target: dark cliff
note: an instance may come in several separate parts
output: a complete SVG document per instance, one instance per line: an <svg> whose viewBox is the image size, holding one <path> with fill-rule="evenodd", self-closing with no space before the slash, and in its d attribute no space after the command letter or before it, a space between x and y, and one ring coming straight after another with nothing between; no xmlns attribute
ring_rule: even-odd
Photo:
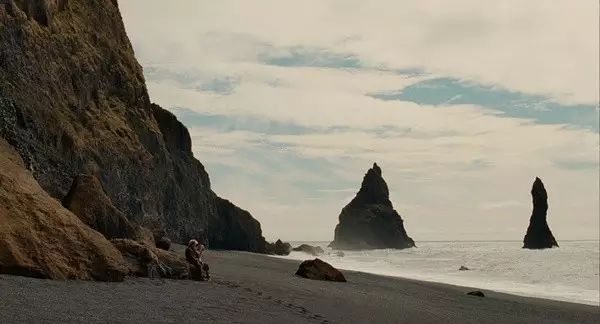
<svg viewBox="0 0 600 324"><path fill-rule="evenodd" d="M250 213L236 206L227 200L217 197L217 208L219 217L217 221L210 222L209 227L209 242L214 245L230 250L240 250L264 253L266 252L267 243L263 237L258 237L254 234L261 231L260 223L252 217Z"/></svg>
<svg viewBox="0 0 600 324"><path fill-rule="evenodd" d="M538 178L536 177L531 190L533 205L533 209L528 228L524 240L524 248L533 249L540 249L558 247L558 244L547 224L547 212L548 208L547 195L543 182Z"/></svg>
<svg viewBox="0 0 600 324"><path fill-rule="evenodd" d="M224 225L218 207L218 197L212 192L208 175L203 166L192 154L190 136L186 128L169 112L150 102L142 70L135 57L124 27L116 0L0 0L0 133L19 153L43 189L55 198L62 200L68 192L75 176L91 168L95 169L104 190L116 208L134 223L155 229L164 229L174 241L184 242L191 238L208 237L212 248L226 248L230 246L227 240L215 240L211 242L210 238L228 237L230 228ZM244 236L250 243L235 246L242 249L263 240L259 223L247 213L228 213L222 217L244 219L233 221L243 225L251 223Z"/></svg>
<svg viewBox="0 0 600 324"><path fill-rule="evenodd" d="M375 163L371 169L365 174L360 190L352 201L342 209L339 219L339 223L335 229L335 237L330 246L337 249L350 249L407 248L415 246L414 242L406 233L401 216L397 213L389 199L389 191L386 183L382 176L382 172L379 166Z"/></svg>

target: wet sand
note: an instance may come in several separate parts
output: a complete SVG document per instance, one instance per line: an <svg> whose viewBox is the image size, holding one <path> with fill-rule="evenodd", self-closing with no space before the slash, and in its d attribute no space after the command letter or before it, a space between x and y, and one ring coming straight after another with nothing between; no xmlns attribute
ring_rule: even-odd
<svg viewBox="0 0 600 324"><path fill-rule="evenodd" d="M349 271L344 271L348 283L313 281L293 276L300 262L241 252L210 251L204 258L211 266L212 279L208 282L201 282L131 278L121 283L110 283L71 281L55 281L0 275L0 323L245 323L484 323L596 323L600 316L600 307L510 295L483 290L487 297L468 296L464 293L476 289L398 278L394 278Z"/></svg>

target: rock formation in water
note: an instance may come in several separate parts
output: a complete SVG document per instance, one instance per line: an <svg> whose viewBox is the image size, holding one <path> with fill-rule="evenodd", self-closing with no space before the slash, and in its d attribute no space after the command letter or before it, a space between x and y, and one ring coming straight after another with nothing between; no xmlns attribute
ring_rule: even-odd
<svg viewBox="0 0 600 324"><path fill-rule="evenodd" d="M313 246L306 244L302 244L292 249L292 251L294 251L303 252L314 256L318 256L324 254L324 250L319 246Z"/></svg>
<svg viewBox="0 0 600 324"><path fill-rule="evenodd" d="M62 201L68 193L75 178L91 164L97 166L97 177L111 204L131 222L152 229L155 239L161 240L165 234L175 242L184 243L193 238L206 238L212 248L235 248L260 252L264 241L259 223L247 212L240 212L232 203L224 204L211 189L209 178L203 166L192 154L190 134L173 114L150 102L141 67L136 60L115 0L0 0L0 135L16 149L39 184L51 196ZM117 216L109 221L122 221Z"/></svg>
<svg viewBox="0 0 600 324"><path fill-rule="evenodd" d="M280 239L273 243L267 243L266 248L266 253L270 254L279 255L289 255L292 250L292 248L290 244L286 242L284 242Z"/></svg>
<svg viewBox="0 0 600 324"><path fill-rule="evenodd" d="M389 197L388 187L382 176L382 172L379 166L375 163L364 176L360 190L352 201L342 209L339 219L339 223L336 227L334 239L330 246L335 249L364 249L395 248L400 249L414 247L414 242L406 233L401 216L395 211Z"/></svg>
<svg viewBox="0 0 600 324"><path fill-rule="evenodd" d="M533 249L540 249L558 247L558 244L547 224L547 212L548 208L547 195L543 182L537 176L532 187L531 192L533 203L533 210L524 240L524 248Z"/></svg>
<svg viewBox="0 0 600 324"><path fill-rule="evenodd" d="M119 251L99 233L91 229L75 215L66 209L56 200L50 197L38 184L17 153L7 142L0 138L0 273L52 279L89 279L108 281L121 281L127 273L127 266Z"/></svg>

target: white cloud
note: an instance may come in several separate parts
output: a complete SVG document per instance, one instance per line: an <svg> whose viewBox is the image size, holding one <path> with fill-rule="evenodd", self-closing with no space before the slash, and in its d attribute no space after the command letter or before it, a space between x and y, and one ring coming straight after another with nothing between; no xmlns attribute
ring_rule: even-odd
<svg viewBox="0 0 600 324"><path fill-rule="evenodd" d="M418 1L284 1L274 0L257 2L239 1L186 1L170 2L168 6L157 0L131 0L120 3L128 28L143 62L176 62L191 66L208 66L218 63L252 60L268 45L277 47L296 46L324 47L337 51L354 53L364 61L396 67L422 67L428 71L491 83L526 92L549 94L565 101L598 103L599 37L598 2L593 0L569 1L511 1L485 2L474 0L463 0L450 2L438 0Z"/></svg>
<svg viewBox="0 0 600 324"><path fill-rule="evenodd" d="M295 240L330 240L340 210L354 195L367 168L376 160L382 167L394 202L406 222L407 229L416 240L459 239L464 232L481 233L468 238L491 239L520 239L522 234L514 230L515 226L525 230L531 210L529 190L535 176L541 176L548 188L550 200L549 224L559 239L598 237L598 134L588 130L573 129L560 125L540 125L531 120L502 117L498 112L472 105L430 107L408 102L377 100L365 94L386 90L398 90L427 78L447 76L484 82L527 93L541 93L566 102L598 103L598 3L594 1L562 2L532 1L524 2L437 1L399 2L331 1L238 1L187 1L169 2L131 0L120 3L128 30L147 73L151 98L166 108L183 107L199 114L211 114L233 119L248 116L306 128L301 132L277 133L255 130L225 130L214 126L191 127L194 155L207 166L215 191L249 211L260 220L267 237ZM264 64L261 54L287 52L294 45L355 55L366 68L283 67ZM203 86L215 80L236 80L226 92L202 91ZM399 75L391 69L421 67L429 74Z"/></svg>

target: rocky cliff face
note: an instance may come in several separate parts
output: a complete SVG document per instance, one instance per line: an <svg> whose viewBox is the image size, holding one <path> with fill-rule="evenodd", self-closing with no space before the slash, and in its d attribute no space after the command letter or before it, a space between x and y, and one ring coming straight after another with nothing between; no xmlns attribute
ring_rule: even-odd
<svg viewBox="0 0 600 324"><path fill-rule="evenodd" d="M114 206L104 191L99 180L93 174L81 174L76 177L70 190L62 202L63 206L68 209L82 220L88 226L104 235L107 239L124 238L133 239L142 242L151 247L155 246L153 234L147 229L131 224L125 215L116 208Z"/></svg>
<svg viewBox="0 0 600 324"><path fill-rule="evenodd" d="M121 281L127 273L126 263L118 250L99 233L91 229L47 194L38 184L27 169L17 152L4 140L0 137L0 273L55 279L91 279L109 281Z"/></svg>
<svg viewBox="0 0 600 324"><path fill-rule="evenodd" d="M234 250L241 250L262 253L266 253L266 247L267 243L262 236L256 236L255 233L261 232L260 223L256 220L246 211L236 206L229 201L221 198L217 198L217 209L220 217L215 221L209 223L209 235L208 239L210 244L219 246L225 249Z"/></svg>
<svg viewBox="0 0 600 324"><path fill-rule="evenodd" d="M558 247L558 244L547 224L547 209L548 211L547 194L543 182L537 176L532 187L531 192L533 203L533 209L529 225L524 240L524 248L533 249L540 249Z"/></svg>
<svg viewBox="0 0 600 324"><path fill-rule="evenodd" d="M375 163L371 169L365 174L360 190L352 201L342 209L339 219L339 223L335 229L335 237L330 246L337 249L348 249L407 248L415 246L414 242L406 233L401 216L395 211L389 197L388 187L382 176L382 172L379 166Z"/></svg>
<svg viewBox="0 0 600 324"><path fill-rule="evenodd" d="M51 196L63 200L75 177L91 168L98 171L98 178L111 201L132 223L144 225L157 230L164 229L174 241L184 242L191 238L223 236L227 227L209 225L222 223L217 206L217 196L211 191L209 178L202 164L193 157L189 132L171 113L150 102L141 68L136 60L122 22L116 0L1 0L0 5L0 135L15 147L39 183ZM260 226L257 221L246 233L249 241L262 239ZM226 241L215 241L212 247L227 247ZM218 232L207 233L209 228Z"/></svg>

